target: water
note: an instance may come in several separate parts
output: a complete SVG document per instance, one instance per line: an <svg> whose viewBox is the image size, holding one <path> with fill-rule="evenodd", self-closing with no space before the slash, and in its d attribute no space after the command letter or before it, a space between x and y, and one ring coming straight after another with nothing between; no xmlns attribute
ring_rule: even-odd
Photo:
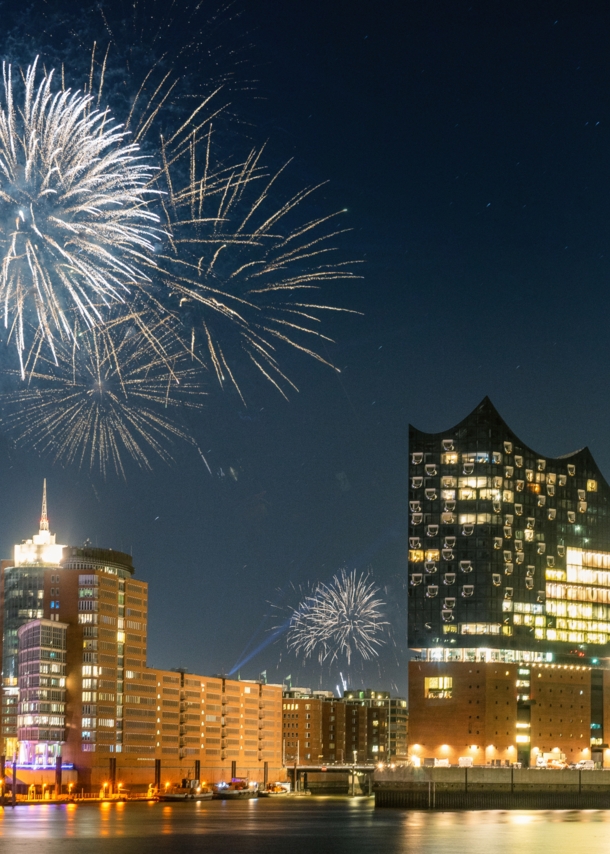
<svg viewBox="0 0 610 854"><path fill-rule="evenodd" d="M588 854L607 853L610 828L610 811L504 812L500 811L431 813L375 808L370 800L341 798L312 798L234 802L213 801L196 804L103 804L55 806L51 804L0 810L0 851L15 854L97 854L104 851L114 854L195 854L216 854L250 854L258 851L267 854L365 854L439 854L539 854L547 849L555 854L572 854L585 849Z"/></svg>

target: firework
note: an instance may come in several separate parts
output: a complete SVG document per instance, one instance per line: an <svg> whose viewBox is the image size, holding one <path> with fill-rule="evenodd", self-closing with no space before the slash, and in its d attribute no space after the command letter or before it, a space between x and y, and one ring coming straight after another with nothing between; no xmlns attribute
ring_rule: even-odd
<svg viewBox="0 0 610 854"><path fill-rule="evenodd" d="M21 89L16 95L11 65L3 65L3 97L0 109L0 298L3 306L4 326L16 344L21 360L28 345L26 330L30 328L43 337L54 351L57 339L73 338L76 319L90 329L104 320L105 307L129 298L133 289L148 285L150 280L144 268L154 266L153 252L160 235L157 216L149 206L157 192L149 187L153 167L140 155L138 145L126 142L126 134L107 112L94 109L92 96L54 88L52 71L36 83L36 62L27 69Z"/></svg>
<svg viewBox="0 0 610 854"><path fill-rule="evenodd" d="M271 383L285 396L285 387L297 388L282 366L281 350L289 347L330 366L330 360L320 352L320 345L333 340L321 331L324 312L341 310L320 300L319 291L331 282L357 279L352 262L339 261L335 241L344 230L334 225L338 213L307 219L301 212L319 186L307 188L282 200L278 187L285 168L272 172L262 164L262 150L255 150L239 165L214 165L212 136L210 132L197 144L193 138L180 157L189 159L189 180L178 190L168 181L163 206L167 217L163 225L169 236L166 253L159 257L160 277L165 281L173 307L185 330L185 337L212 367L220 386L233 386L244 400L240 378L247 364ZM163 163L169 159L163 151Z"/></svg>
<svg viewBox="0 0 610 854"><path fill-rule="evenodd" d="M97 328L77 331L71 344L60 343L58 363L42 355L37 355L35 368L28 372L28 382L17 391L4 395L5 425L18 436L17 443L51 455L55 461L98 469L105 476L110 467L125 478L124 459L130 457L143 468L151 468L152 455L170 462L169 446L176 440L192 442L188 431L180 423L181 410L201 408L200 366L193 363L189 356L175 349L175 336L164 324L134 313Z"/></svg>
<svg viewBox="0 0 610 854"><path fill-rule="evenodd" d="M241 70L247 45L226 40L225 26L235 14L230 5L208 21L200 1L167 7L159 0L135 1L126 18L123 4L104 4L97 25L76 11L69 26L50 8L45 10L46 56L59 70L36 76L36 62L24 74L5 64L0 107L0 284L6 339L16 345L23 391L3 397L2 424L18 441L65 462L124 472L123 459L129 455L146 467L154 455L168 460L171 440L189 438L181 410L197 406L204 373L237 392L245 404L251 378L262 376L284 394L296 385L283 357L291 349L332 367L323 323L326 312L338 311L319 294L328 283L357 278L351 266L338 257L336 215L307 213L315 186L297 192L281 189L287 169L265 167L262 148L240 155L239 119L229 104L228 95L250 87ZM204 31L224 38L218 50L201 50ZM82 82L79 92L67 88L74 78ZM82 49L91 35L94 50ZM106 102L124 124L116 124ZM162 400L165 381L172 394Z"/></svg>
<svg viewBox="0 0 610 854"><path fill-rule="evenodd" d="M287 640L289 649L306 659L316 655L320 663L327 660L333 662L343 655L349 664L353 655L357 654L368 660L378 655L378 648L385 642L379 635L388 625L381 610L385 604L378 596L379 590L370 579L367 573L358 575L356 570L349 572L343 568L329 584L318 583L311 594L307 595L293 612L290 619Z"/></svg>

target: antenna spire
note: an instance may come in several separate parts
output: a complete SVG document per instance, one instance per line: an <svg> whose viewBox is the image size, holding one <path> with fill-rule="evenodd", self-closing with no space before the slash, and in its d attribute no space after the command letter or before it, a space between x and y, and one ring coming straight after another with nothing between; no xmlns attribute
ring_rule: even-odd
<svg viewBox="0 0 610 854"><path fill-rule="evenodd" d="M49 524L47 514L47 496L46 477L43 482L43 489L42 508L40 522L40 531L49 531Z"/></svg>

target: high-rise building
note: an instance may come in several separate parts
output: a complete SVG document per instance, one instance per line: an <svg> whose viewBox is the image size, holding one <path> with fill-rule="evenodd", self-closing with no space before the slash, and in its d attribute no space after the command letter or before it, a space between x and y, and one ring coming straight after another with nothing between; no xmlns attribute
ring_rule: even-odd
<svg viewBox="0 0 610 854"><path fill-rule="evenodd" d="M2 702L0 714L0 740L3 744L5 754L11 756L17 752L18 675L18 632L20 627L30 620L48 618L52 609L55 620L55 602L50 603L50 579L59 567L64 547L56 542L55 534L50 533L47 512L46 479L43 486L42 509L38 533L14 547L13 560L4 560L0 565L0 643L2 666Z"/></svg>
<svg viewBox="0 0 610 854"><path fill-rule="evenodd" d="M148 668L146 659L147 639L148 584L135 578L131 555L109 549L58 545L47 521L45 481L39 533L15 547L13 561L3 561L0 570L0 638L2 658L2 715L0 719L0 753L18 758L20 778L27 782L29 769L52 771L59 756L65 766L76 768L78 787L91 791L122 785L146 789L150 783L174 782L187 777L216 781L229 778L233 770L262 779L265 766L274 779L281 779L282 764L281 686Z"/></svg>
<svg viewBox="0 0 610 854"><path fill-rule="evenodd" d="M604 688L608 673L600 663L610 652L610 489L587 447L557 459L535 452L513 433L486 397L468 417L450 429L433 435L410 427L409 508L409 646L417 652L410 666L410 741L431 755L463 738L456 750L482 751L494 761L530 763L532 755L555 750L581 759L591 749L600 763L610 731L604 721L607 711Z"/></svg>

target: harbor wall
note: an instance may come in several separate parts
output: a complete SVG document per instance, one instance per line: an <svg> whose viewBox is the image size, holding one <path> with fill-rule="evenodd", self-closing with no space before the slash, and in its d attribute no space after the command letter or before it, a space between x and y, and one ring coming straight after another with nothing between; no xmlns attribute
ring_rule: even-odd
<svg viewBox="0 0 610 854"><path fill-rule="evenodd" d="M610 772L601 770L550 770L507 768L422 768L401 767L375 771L373 788L376 807L399 807L422 810L525 809L610 809Z"/></svg>

